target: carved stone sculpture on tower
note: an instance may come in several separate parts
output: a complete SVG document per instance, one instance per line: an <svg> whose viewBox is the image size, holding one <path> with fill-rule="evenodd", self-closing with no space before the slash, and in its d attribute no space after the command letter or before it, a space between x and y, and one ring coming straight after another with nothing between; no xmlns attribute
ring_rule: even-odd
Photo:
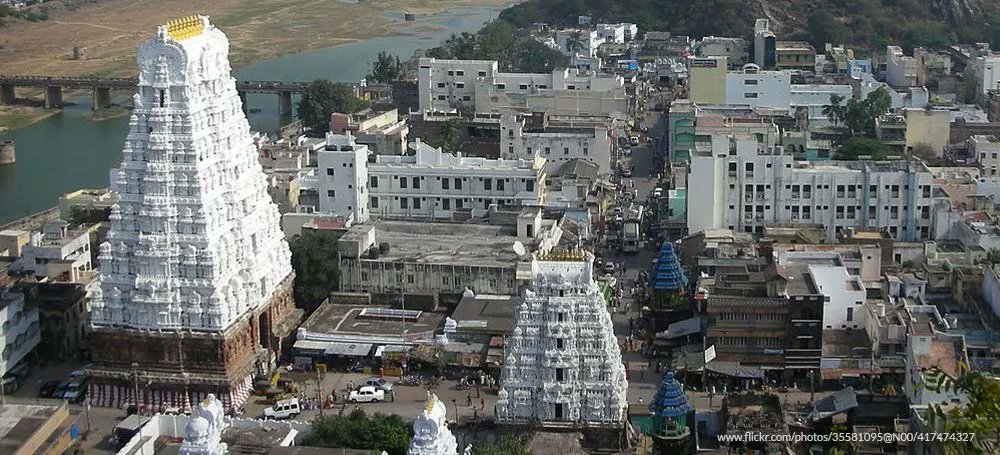
<svg viewBox="0 0 1000 455"><path fill-rule="evenodd" d="M227 444L221 441L222 431L228 426L225 420L222 404L217 400L214 394L210 394L206 399L202 401L192 414L185 429L185 438L178 452L179 455L221 455L227 453Z"/></svg>
<svg viewBox="0 0 1000 455"><path fill-rule="evenodd" d="M538 421L543 425L554 422L619 423L625 419L627 383L622 358L606 303L593 277L593 257L590 253L572 251L534 258L532 263L533 285L525 293L523 302L516 314L516 326L507 345L508 353L503 370L496 412L499 422L524 423Z"/></svg>
<svg viewBox="0 0 1000 455"><path fill-rule="evenodd" d="M407 452L408 455L457 455L457 443L456 438L447 426L447 415L446 406L435 394L429 393L425 407L414 423L414 434ZM471 449L467 448L465 454L469 453Z"/></svg>

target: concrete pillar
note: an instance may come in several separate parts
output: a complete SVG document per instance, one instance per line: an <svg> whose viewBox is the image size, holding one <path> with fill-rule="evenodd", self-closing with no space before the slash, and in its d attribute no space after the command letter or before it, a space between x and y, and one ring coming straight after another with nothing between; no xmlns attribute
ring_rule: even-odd
<svg viewBox="0 0 1000 455"><path fill-rule="evenodd" d="M247 113L248 111L247 93L242 91L237 92L239 95L244 113Z"/></svg>
<svg viewBox="0 0 1000 455"><path fill-rule="evenodd" d="M0 165L12 164L16 162L15 153L15 145L14 141L8 140L0 141Z"/></svg>
<svg viewBox="0 0 1000 455"><path fill-rule="evenodd" d="M282 91L278 93L279 99L279 114L289 116L292 114L292 93L288 91Z"/></svg>
<svg viewBox="0 0 1000 455"><path fill-rule="evenodd" d="M45 95L44 106L46 109L53 108L60 108L62 105L62 87L58 86L49 86L45 88Z"/></svg>
<svg viewBox="0 0 1000 455"><path fill-rule="evenodd" d="M0 104L7 105L11 105L16 103L16 97L15 86L11 84L0 85Z"/></svg>
<svg viewBox="0 0 1000 455"><path fill-rule="evenodd" d="M110 107L111 101L110 88L102 87L96 87L93 91L93 98L92 109L97 110L105 108Z"/></svg>

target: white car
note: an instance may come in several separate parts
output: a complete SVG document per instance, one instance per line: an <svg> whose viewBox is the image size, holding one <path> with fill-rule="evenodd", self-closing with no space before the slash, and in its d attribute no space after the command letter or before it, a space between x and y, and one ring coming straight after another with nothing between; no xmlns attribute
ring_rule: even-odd
<svg viewBox="0 0 1000 455"><path fill-rule="evenodd" d="M661 198L663 194L663 191L661 187L656 187L653 191L653 197L656 198Z"/></svg>
<svg viewBox="0 0 1000 455"><path fill-rule="evenodd" d="M364 402L376 402L383 401L385 397L385 392L372 386L364 386L349 394L348 401L355 403Z"/></svg>
<svg viewBox="0 0 1000 455"><path fill-rule="evenodd" d="M291 399L280 400L273 406L264 410L264 418L275 419L295 418L301 411L300 405L297 398L289 398Z"/></svg>
<svg viewBox="0 0 1000 455"><path fill-rule="evenodd" d="M615 270L615 265L614 263L609 261L610 262L605 263L604 265L604 269L605 273L610 274L612 274Z"/></svg>

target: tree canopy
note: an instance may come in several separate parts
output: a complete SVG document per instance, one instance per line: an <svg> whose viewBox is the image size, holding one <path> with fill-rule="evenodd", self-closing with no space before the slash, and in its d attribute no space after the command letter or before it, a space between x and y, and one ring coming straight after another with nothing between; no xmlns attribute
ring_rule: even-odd
<svg viewBox="0 0 1000 455"><path fill-rule="evenodd" d="M371 70L367 76L367 79L384 84L388 84L405 77L407 72L407 68L405 64L401 62L398 56L392 56L383 50L378 53L376 61L372 63Z"/></svg>
<svg viewBox="0 0 1000 455"><path fill-rule="evenodd" d="M486 25L476 34L469 33L453 34L439 46L426 52L429 57L455 59L497 60L501 70L538 73L546 73L560 67L565 67L567 63L566 57L531 37L519 37L517 28L506 22L495 21Z"/></svg>
<svg viewBox="0 0 1000 455"><path fill-rule="evenodd" d="M851 137L842 144L837 150L835 154L835 159L840 160L857 160L863 156L868 157L872 160L878 161L887 159L890 151L887 146L877 139L865 137Z"/></svg>
<svg viewBox="0 0 1000 455"><path fill-rule="evenodd" d="M391 455L405 455L411 438L411 427L397 415L385 415L377 413L370 417L361 410L356 410L345 416L343 415L327 416L314 420L311 425L311 430L305 445L321 447L357 449L361 450L384 451Z"/></svg>
<svg viewBox="0 0 1000 455"><path fill-rule="evenodd" d="M531 453L520 438L512 435L502 435L494 444L486 445L479 445L473 444L472 449L472 455L531 455Z"/></svg>
<svg viewBox="0 0 1000 455"><path fill-rule="evenodd" d="M829 104L823 108L823 112L835 126L841 128L848 137L861 136L872 138L876 137L876 119L890 110L891 106L891 98L886 89L882 87L870 93L862 100L851 99L844 103L844 97L837 95L831 95Z"/></svg>
<svg viewBox="0 0 1000 455"><path fill-rule="evenodd" d="M944 441L946 453L966 455L977 455L994 454L1000 452L1000 379L977 372L969 371L968 366L959 361L958 368L958 377L954 378L935 368L929 374L933 379L930 389L939 392L948 392L967 396L968 404L946 408L938 404L932 404L929 419L933 424L942 424L931 431L941 431L953 433L972 433L976 435L972 441Z"/></svg>
<svg viewBox="0 0 1000 455"><path fill-rule="evenodd" d="M330 293L338 288L339 280L339 267L338 260L337 239L331 232L305 232L290 243L290 247L292 255L291 260L293 268L296 274L294 285L294 296L296 301L306 308L314 308L324 301Z"/></svg>
<svg viewBox="0 0 1000 455"><path fill-rule="evenodd" d="M317 79L309 84L298 104L298 114L305 127L315 132L325 132L329 130L330 115L337 112L346 113L353 113L366 107L367 103L356 96L352 87L346 84L338 83L323 79Z"/></svg>

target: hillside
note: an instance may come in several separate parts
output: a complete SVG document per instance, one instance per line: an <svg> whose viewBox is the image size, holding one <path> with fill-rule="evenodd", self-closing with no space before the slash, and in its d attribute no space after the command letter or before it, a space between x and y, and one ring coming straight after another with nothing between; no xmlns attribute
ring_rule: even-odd
<svg viewBox="0 0 1000 455"><path fill-rule="evenodd" d="M914 45L936 46L956 41L968 42L988 41L1000 49L1000 0L704 0L695 2L688 0L530 0L504 11L500 18L519 27L541 22L556 25L574 25L579 15L590 15L595 22L630 22L638 24L641 30L659 30L699 37L712 35L750 37L754 18L769 17L780 39L802 39L819 46L828 41L875 49L887 43L902 43L906 47Z"/></svg>

